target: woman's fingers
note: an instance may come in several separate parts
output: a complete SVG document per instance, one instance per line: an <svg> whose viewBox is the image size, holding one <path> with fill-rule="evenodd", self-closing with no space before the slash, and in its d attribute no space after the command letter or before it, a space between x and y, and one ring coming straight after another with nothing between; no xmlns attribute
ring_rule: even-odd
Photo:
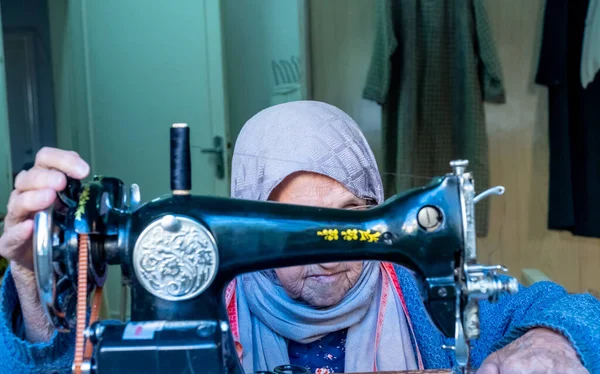
<svg viewBox="0 0 600 374"><path fill-rule="evenodd" d="M55 191L62 191L66 186L66 175L59 171L46 169L39 167L34 167L28 171L19 173L15 180L15 189L22 191L48 189L52 189Z"/></svg>
<svg viewBox="0 0 600 374"><path fill-rule="evenodd" d="M3 234L0 238L0 255L9 260L18 262L23 266L29 269L33 268L31 246L23 246L31 239L33 232L33 219L28 219L26 220L11 226L9 229L5 230Z"/></svg>
<svg viewBox="0 0 600 374"><path fill-rule="evenodd" d="M31 271L33 267L31 239L33 232L33 221L30 217L35 213L47 208L53 203L56 198L56 191L52 189L43 189L41 190L33 190L22 192L15 191L11 196L8 206L8 214L5 220L5 228L0 240L0 256L16 262L20 264Z"/></svg>
<svg viewBox="0 0 600 374"><path fill-rule="evenodd" d="M476 374L500 374L499 368L497 364L490 362L484 362L480 368L476 371Z"/></svg>
<svg viewBox="0 0 600 374"><path fill-rule="evenodd" d="M32 216L36 213L50 207L57 197L57 191L61 191L66 187L67 181L65 174L76 179L84 179L89 173L90 169L88 164L75 152L46 147L36 153L35 166L30 170L19 173L15 180L15 188L10 197L7 208L7 215L4 222L4 232L0 239L0 255L30 269L32 268L32 258L31 241L33 230Z"/></svg>
<svg viewBox="0 0 600 374"><path fill-rule="evenodd" d="M476 374L490 374L509 373L513 374L530 373L573 373L582 374L588 372L583 365L570 341L558 333L542 328L534 328L501 349L491 354L482 364Z"/></svg>
<svg viewBox="0 0 600 374"><path fill-rule="evenodd" d="M17 194L14 194L9 201L8 207L8 215L6 219L11 223L11 226L26 219L32 215L51 206L51 204L56 200L56 190L47 188L45 189L25 191Z"/></svg>
<svg viewBox="0 0 600 374"><path fill-rule="evenodd" d="M47 169L55 169L75 179L84 179L89 173L89 166L76 152L47 147L43 147L36 155L35 166Z"/></svg>

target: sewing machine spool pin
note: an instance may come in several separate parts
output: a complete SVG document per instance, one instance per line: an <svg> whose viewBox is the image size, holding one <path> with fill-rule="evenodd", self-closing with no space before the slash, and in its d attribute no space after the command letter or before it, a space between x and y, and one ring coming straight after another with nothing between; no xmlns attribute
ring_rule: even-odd
<svg viewBox="0 0 600 374"><path fill-rule="evenodd" d="M177 123L172 125L170 130L171 148L171 153L170 157L171 163L171 190L174 195L190 195L192 186L191 167L190 136L190 130L188 125L184 123Z"/></svg>

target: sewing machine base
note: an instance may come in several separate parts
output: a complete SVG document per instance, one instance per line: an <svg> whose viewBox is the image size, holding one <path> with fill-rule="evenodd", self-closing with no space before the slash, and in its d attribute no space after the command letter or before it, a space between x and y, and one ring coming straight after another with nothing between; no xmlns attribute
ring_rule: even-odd
<svg viewBox="0 0 600 374"><path fill-rule="evenodd" d="M228 333L228 323L221 324L215 321L194 321L176 322L158 321L137 323L133 322L127 323L110 322L104 321L91 326L87 332L91 340L97 343L97 349L94 361L87 364L90 373L110 373L147 374L158 373L163 374L191 372L198 368L202 373L220 374L231 372L236 363L234 357L226 357L227 351L224 347L224 334Z"/></svg>
<svg viewBox="0 0 600 374"><path fill-rule="evenodd" d="M224 349L225 336L229 330L229 323L216 321L197 321L175 322L159 321L122 323L114 321L96 322L86 330L86 334L97 346L94 362L85 362L83 374L89 374L121 372L131 374L164 374L194 372L194 368L200 368L202 373L221 374L234 371L237 358L226 355L232 350ZM447 369L394 371L386 372L390 374L465 374L475 372L468 369L455 368L454 370ZM268 371L254 373L271 374L309 374L303 368L292 365L283 365Z"/></svg>
<svg viewBox="0 0 600 374"><path fill-rule="evenodd" d="M86 334L97 346L94 362L88 362L83 366L87 368L83 374L111 373L146 374L164 374L192 372L198 367L204 373L222 374L234 371L236 357L227 356L223 336L229 332L229 326L226 322L210 321L198 321L172 322L162 321L121 323L114 321L96 322L86 330ZM386 372L390 374L467 374L458 369L452 370L446 369L394 371ZM294 368L286 370L286 364L264 373L275 374L301 374ZM187 344L180 344L183 340Z"/></svg>

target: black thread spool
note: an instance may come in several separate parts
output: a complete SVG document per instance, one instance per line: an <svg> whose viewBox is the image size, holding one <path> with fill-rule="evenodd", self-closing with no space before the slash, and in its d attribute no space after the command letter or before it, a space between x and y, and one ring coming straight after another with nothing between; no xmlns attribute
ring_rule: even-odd
<svg viewBox="0 0 600 374"><path fill-rule="evenodd" d="M188 195L191 191L191 165L190 142L190 130L187 124L181 123L172 124L170 131L171 145L171 190L174 195Z"/></svg>

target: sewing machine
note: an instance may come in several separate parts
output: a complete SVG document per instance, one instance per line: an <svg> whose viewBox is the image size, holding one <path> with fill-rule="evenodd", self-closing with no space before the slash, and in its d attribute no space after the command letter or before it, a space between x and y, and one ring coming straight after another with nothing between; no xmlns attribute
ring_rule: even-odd
<svg viewBox="0 0 600 374"><path fill-rule="evenodd" d="M474 204L491 194L503 194L503 187L496 187L476 196L472 176L467 171L468 161L451 161L452 173L434 179L426 186L400 194L380 206L365 210L351 211L191 195L189 129L184 123L171 126L171 193L140 205L140 190L135 184L128 188L117 178L95 177L89 182L69 181L67 189L59 194L60 202L35 216L34 243L34 262L40 296L49 320L61 331L77 330L77 341L73 371L77 373L179 373L195 367L210 373L241 373L226 308L224 291L231 280L243 273L293 265L356 260L380 260L401 264L413 270L425 286L427 295L425 305L432 321L442 334L455 340L454 350L460 372L468 369L469 341L479 337L479 300L494 301L503 293L514 293L519 289L515 279L499 276L498 272L507 270L500 266L484 266L477 263ZM97 321L98 294L105 281L108 265L118 265L131 291L130 322ZM274 372L294 372L289 368L276 368Z"/></svg>

